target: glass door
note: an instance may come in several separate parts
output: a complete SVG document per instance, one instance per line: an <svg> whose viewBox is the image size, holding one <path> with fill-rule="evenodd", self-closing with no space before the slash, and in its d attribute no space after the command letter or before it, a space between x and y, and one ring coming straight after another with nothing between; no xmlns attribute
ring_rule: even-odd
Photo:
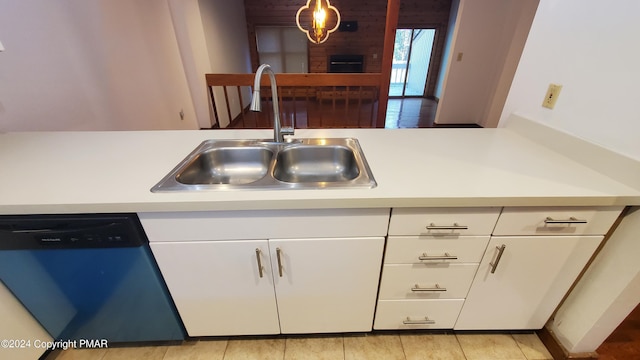
<svg viewBox="0 0 640 360"><path fill-rule="evenodd" d="M389 95L391 97L418 96L423 96L424 92L435 34L435 29L397 29L396 32Z"/></svg>

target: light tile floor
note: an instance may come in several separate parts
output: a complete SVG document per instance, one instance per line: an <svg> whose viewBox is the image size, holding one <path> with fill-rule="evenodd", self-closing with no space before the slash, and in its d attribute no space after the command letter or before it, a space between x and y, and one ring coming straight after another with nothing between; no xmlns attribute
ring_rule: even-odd
<svg viewBox="0 0 640 360"><path fill-rule="evenodd" d="M272 360L335 360L472 360L549 360L553 358L535 334L472 334L385 333L375 334L332 336L295 336L271 338L240 338L188 341L181 345L148 347L126 347L90 350L81 350L73 349L50 355L47 360L117 360L123 359L158 360Z"/></svg>

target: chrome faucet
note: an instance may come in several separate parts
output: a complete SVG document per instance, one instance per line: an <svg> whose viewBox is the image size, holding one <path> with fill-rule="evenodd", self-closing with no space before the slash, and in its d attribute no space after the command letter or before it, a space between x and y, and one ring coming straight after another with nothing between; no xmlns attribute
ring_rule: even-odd
<svg viewBox="0 0 640 360"><path fill-rule="evenodd" d="M280 143L284 142L284 135L294 135L294 126L283 128L281 124L278 100L277 86L274 72L268 64L263 64L257 69L254 81L254 87L250 110L256 112L261 112L260 87L261 78L264 71L268 73L272 91L272 95L274 126L274 142L278 142Z"/></svg>

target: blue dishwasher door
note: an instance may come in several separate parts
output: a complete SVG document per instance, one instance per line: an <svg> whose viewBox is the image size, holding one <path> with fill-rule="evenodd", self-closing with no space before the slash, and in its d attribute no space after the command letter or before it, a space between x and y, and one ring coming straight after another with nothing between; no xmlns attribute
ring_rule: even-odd
<svg viewBox="0 0 640 360"><path fill-rule="evenodd" d="M0 279L54 338L58 340L105 339L111 343L178 340L184 339L184 329L147 243L136 247L0 250Z"/></svg>

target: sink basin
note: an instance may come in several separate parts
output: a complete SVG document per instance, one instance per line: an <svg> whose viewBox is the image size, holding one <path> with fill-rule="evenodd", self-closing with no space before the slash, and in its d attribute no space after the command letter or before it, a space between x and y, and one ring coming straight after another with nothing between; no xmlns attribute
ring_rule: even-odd
<svg viewBox="0 0 640 360"><path fill-rule="evenodd" d="M357 140L352 138L319 138L317 139L297 139L284 143L278 143L268 140L208 140L203 142L184 159L158 183L150 190L154 192L220 190L245 190L351 188L355 187L374 188L376 183Z"/></svg>
<svg viewBox="0 0 640 360"><path fill-rule="evenodd" d="M344 146L334 146L311 145L305 146L290 147L279 152L277 158L273 174L276 179L284 182L293 183L332 182L347 182L357 178L360 173L359 167L353 150Z"/></svg>
<svg viewBox="0 0 640 360"><path fill-rule="evenodd" d="M266 148L258 147L224 147L222 148L216 148L197 154L184 168L181 172L176 175L176 181L183 184L246 184L254 182L264 177L268 172L271 161L273 156L273 152Z"/></svg>

